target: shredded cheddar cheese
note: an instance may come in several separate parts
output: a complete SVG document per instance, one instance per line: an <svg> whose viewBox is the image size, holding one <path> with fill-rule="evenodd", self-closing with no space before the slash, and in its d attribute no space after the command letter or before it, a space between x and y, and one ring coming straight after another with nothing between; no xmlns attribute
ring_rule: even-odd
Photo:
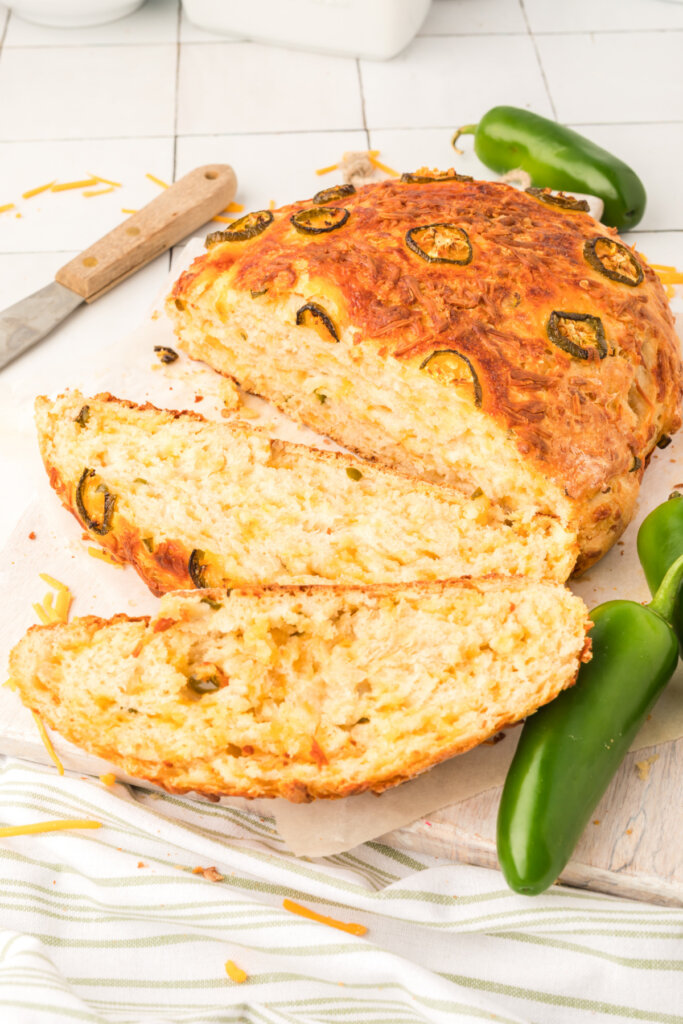
<svg viewBox="0 0 683 1024"><path fill-rule="evenodd" d="M64 767L55 751L42 720L36 712L32 710L32 714L37 726L42 741L50 757L56 766L60 775L64 775Z"/></svg>
<svg viewBox="0 0 683 1024"><path fill-rule="evenodd" d="M106 786L113 786L116 782L116 776L112 773L106 773L99 776L99 779L102 784Z"/></svg>
<svg viewBox="0 0 683 1024"><path fill-rule="evenodd" d="M236 213L243 212L244 208L244 205L236 202L230 202L223 212L226 213Z"/></svg>
<svg viewBox="0 0 683 1024"><path fill-rule="evenodd" d="M56 182L56 178L53 181L31 189L21 194L23 199L28 199L52 189Z"/></svg>
<svg viewBox="0 0 683 1024"><path fill-rule="evenodd" d="M113 566L120 569L125 568L122 564L114 559L108 552L98 548L92 547L88 547L87 550L89 555L104 561Z"/></svg>
<svg viewBox="0 0 683 1024"><path fill-rule="evenodd" d="M72 819L62 819L20 826L0 826L0 838L4 837L34 834L71 829L97 829L102 827L102 823L94 820Z"/></svg>
<svg viewBox="0 0 683 1024"><path fill-rule="evenodd" d="M372 151L369 155L369 160L374 167L392 177L398 177L398 172L378 160L374 154L377 151Z"/></svg>
<svg viewBox="0 0 683 1024"><path fill-rule="evenodd" d="M32 606L42 623L46 625L50 624L52 620L51 619L41 604L36 602Z"/></svg>
<svg viewBox="0 0 683 1024"><path fill-rule="evenodd" d="M225 971L232 981L240 984L246 981L248 977L247 973L236 965L232 960L227 960L225 964Z"/></svg>
<svg viewBox="0 0 683 1024"><path fill-rule="evenodd" d="M110 187L112 186L96 190L87 190L83 192L83 196L89 198L107 194L111 193L115 191L114 187Z"/></svg>
<svg viewBox="0 0 683 1024"><path fill-rule="evenodd" d="M301 916L351 934L359 936L366 934L367 930L366 926L355 923L348 923L342 922L330 917L319 914L288 899L283 899L283 905L284 909Z"/></svg>
<svg viewBox="0 0 683 1024"><path fill-rule="evenodd" d="M98 185L98 179L92 178L58 184L54 184L50 187L52 192L60 192L91 187Z"/></svg>
<svg viewBox="0 0 683 1024"><path fill-rule="evenodd" d="M139 211L136 209L121 208L121 212L125 214L130 215L137 213Z"/></svg>
<svg viewBox="0 0 683 1024"><path fill-rule="evenodd" d="M11 203L0 206L0 214L14 209L16 208L14 203Z"/></svg>
<svg viewBox="0 0 683 1024"><path fill-rule="evenodd" d="M159 186L164 189L168 189L169 185L161 179L150 173L146 173L146 177L151 181Z"/></svg>
<svg viewBox="0 0 683 1024"><path fill-rule="evenodd" d="M15 681L12 678L8 678L2 685L14 691L17 689Z"/></svg>
<svg viewBox="0 0 683 1024"><path fill-rule="evenodd" d="M57 590L57 599L53 608L53 595L49 592L45 597L41 606L33 606L38 613L40 618L44 621L43 616L38 611L38 607L42 607L43 611L46 613L48 622L67 622L72 600L72 596L68 587L58 580L48 574L39 574L41 579L49 585Z"/></svg>
<svg viewBox="0 0 683 1024"><path fill-rule="evenodd" d="M118 188L122 187L121 183L114 181L92 173L93 172L88 172L98 183L102 183L113 187L114 188Z"/></svg>
<svg viewBox="0 0 683 1024"><path fill-rule="evenodd" d="M320 168L315 171L316 175L321 176L330 173L335 170L337 170L339 165L337 163L335 164Z"/></svg>
<svg viewBox="0 0 683 1024"><path fill-rule="evenodd" d="M232 223L236 218L232 217L228 217L217 215L213 219L214 221L224 223Z"/></svg>

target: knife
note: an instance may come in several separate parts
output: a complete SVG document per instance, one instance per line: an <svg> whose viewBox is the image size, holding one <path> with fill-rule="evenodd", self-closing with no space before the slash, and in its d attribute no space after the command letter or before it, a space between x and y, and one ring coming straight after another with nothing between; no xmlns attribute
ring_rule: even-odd
<svg viewBox="0 0 683 1024"><path fill-rule="evenodd" d="M0 369L46 336L84 302L91 303L224 210L234 197L237 186L236 175L229 165L216 164L196 168L60 269L53 282L0 313Z"/></svg>

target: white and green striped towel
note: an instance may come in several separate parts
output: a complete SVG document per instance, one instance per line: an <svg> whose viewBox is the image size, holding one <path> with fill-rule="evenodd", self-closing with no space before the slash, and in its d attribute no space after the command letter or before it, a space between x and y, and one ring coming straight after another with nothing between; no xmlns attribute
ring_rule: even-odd
<svg viewBox="0 0 683 1024"><path fill-rule="evenodd" d="M683 912L558 888L537 899L512 895L496 872L406 854L373 841L343 855L316 860L298 859L285 850L270 820L244 811L57 775L13 760L0 767L0 825L17 825L60 818L95 818L103 828L0 839L0 1023L5 1024L49 1024L71 1021L125 1024L402 1024L497 1021L512 1024L578 1024L599 1021L683 1022ZM294 915L282 907L286 897L335 919L367 925L367 934L358 937ZM244 983L232 982L223 967L228 959L248 973ZM215 866L223 880L210 881L190 869Z"/></svg>

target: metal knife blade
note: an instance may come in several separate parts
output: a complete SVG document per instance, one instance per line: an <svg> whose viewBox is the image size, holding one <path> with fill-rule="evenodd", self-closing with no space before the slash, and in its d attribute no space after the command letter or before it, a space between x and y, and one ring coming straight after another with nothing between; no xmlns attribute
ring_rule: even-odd
<svg viewBox="0 0 683 1024"><path fill-rule="evenodd" d="M46 336L78 307L84 300L81 296L54 280L53 282L0 313L0 369Z"/></svg>

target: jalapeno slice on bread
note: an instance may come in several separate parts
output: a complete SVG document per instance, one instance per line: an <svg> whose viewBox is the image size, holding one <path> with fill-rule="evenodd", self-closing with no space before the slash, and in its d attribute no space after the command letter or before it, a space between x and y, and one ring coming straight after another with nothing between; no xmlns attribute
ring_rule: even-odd
<svg viewBox="0 0 683 1024"><path fill-rule="evenodd" d="M112 519L117 498L108 489L94 469L85 468L82 473L76 491L76 503L78 511L83 521L89 530L101 536L107 534L112 526Z"/></svg>
<svg viewBox="0 0 683 1024"><path fill-rule="evenodd" d="M407 246L424 260L433 263L450 263L460 265L466 265L471 262L473 254L471 243L465 230L452 223L437 223L412 228L407 232L405 239Z"/></svg>
<svg viewBox="0 0 683 1024"><path fill-rule="evenodd" d="M318 304L314 302L309 302L304 305L297 311L296 318L296 324L306 326L315 330L322 340L327 341L332 340L339 343L339 337L337 329L333 321L322 307Z"/></svg>
<svg viewBox="0 0 683 1024"><path fill-rule="evenodd" d="M245 215L237 220L226 229L211 233L207 238L205 243L207 247L224 242L232 242L248 240L262 233L273 222L273 213L269 210L259 210Z"/></svg>
<svg viewBox="0 0 683 1024"><path fill-rule="evenodd" d="M455 350L442 350L431 354L420 364L420 369L437 378L440 382L458 387L469 386L473 388L474 406L482 407L482 388L476 372L470 360L461 353Z"/></svg>
<svg viewBox="0 0 683 1024"><path fill-rule="evenodd" d="M471 176L460 174L452 170L433 174L425 174L418 172L404 172L401 176L400 181L404 183L415 183L422 184L438 182L447 182L451 181L462 182L469 182L474 180Z"/></svg>
<svg viewBox="0 0 683 1024"><path fill-rule="evenodd" d="M644 275L642 267L631 251L624 245L608 237L600 236L586 242L583 249L584 258L597 271L612 280L634 287L641 283Z"/></svg>
<svg viewBox="0 0 683 1024"><path fill-rule="evenodd" d="M551 190L534 187L529 187L525 191L529 194L549 205L558 207L564 210L570 210L584 212L589 212L589 205L587 201L576 199L575 197L563 194L554 194Z"/></svg>
<svg viewBox="0 0 683 1024"><path fill-rule="evenodd" d="M335 201L356 193L355 185L349 183L329 187L319 191L313 196L313 202L318 205L323 205L329 202Z"/></svg>
<svg viewBox="0 0 683 1024"><path fill-rule="evenodd" d="M299 233L314 235L326 233L342 227L347 221L350 215L349 210L339 207L316 206L298 212L290 217L291 223Z"/></svg>
<svg viewBox="0 0 683 1024"><path fill-rule="evenodd" d="M552 343L573 357L579 359L590 359L592 352L597 352L598 358L603 359L607 354L607 345L603 325L600 318L589 314L558 311L552 311L547 324L547 335Z"/></svg>

